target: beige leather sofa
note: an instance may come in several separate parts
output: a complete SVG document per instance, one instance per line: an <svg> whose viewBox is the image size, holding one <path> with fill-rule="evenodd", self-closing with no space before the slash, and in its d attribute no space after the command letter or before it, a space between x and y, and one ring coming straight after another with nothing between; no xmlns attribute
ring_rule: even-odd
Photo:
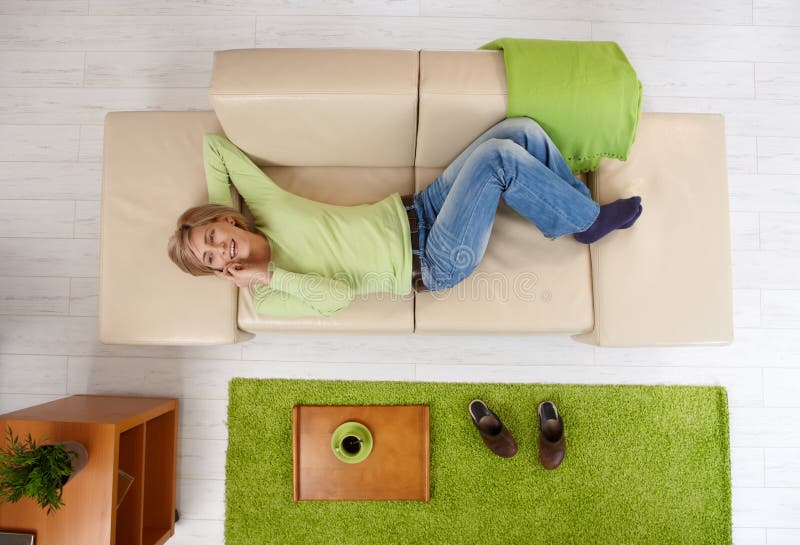
<svg viewBox="0 0 800 545"><path fill-rule="evenodd" d="M247 49L215 52L210 93L213 111L113 112L105 120L99 325L104 343L194 345L235 343L247 332L470 333L562 333L580 341L606 346L717 344L732 340L731 277L727 180L723 117L715 114L642 113L635 144L626 162L608 159L586 180L600 204L634 194L642 195L643 215L631 229L616 232L588 248L567 236L551 241L501 201L485 259L471 277L450 290L399 297L381 293L361 297L331 318L279 318L254 313L250 295L214 277L194 278L179 271L169 260L164 248L180 211L207 201L201 141L205 132L223 132L283 188L312 199L339 204L374 202L395 191L403 194L423 190L472 140L506 116L507 88L502 51L452 51L345 49Z"/></svg>

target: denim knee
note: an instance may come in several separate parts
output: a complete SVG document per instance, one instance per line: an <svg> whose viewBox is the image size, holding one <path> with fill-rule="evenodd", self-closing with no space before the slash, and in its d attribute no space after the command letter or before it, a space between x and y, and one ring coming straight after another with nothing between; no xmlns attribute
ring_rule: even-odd
<svg viewBox="0 0 800 545"><path fill-rule="evenodd" d="M490 138L478 146L472 154L479 152L486 154L495 154L500 157L504 153L517 151L513 148L517 148L524 149L513 140L505 138Z"/></svg>
<svg viewBox="0 0 800 545"><path fill-rule="evenodd" d="M523 134L529 138L542 138L545 132L535 119L524 116L518 117L508 118L500 123L499 126L501 126L506 130L515 134Z"/></svg>
<svg viewBox="0 0 800 545"><path fill-rule="evenodd" d="M504 139L492 138L481 144L474 152L479 152L484 156L486 161L491 161L498 170L503 170L506 160L523 151L527 156L528 152L523 147L513 140L509 139Z"/></svg>
<svg viewBox="0 0 800 545"><path fill-rule="evenodd" d="M520 132L534 128L537 129L541 129L537 122L531 118L526 116L519 116L517 117L513 117L507 118L498 123L497 126L515 132Z"/></svg>

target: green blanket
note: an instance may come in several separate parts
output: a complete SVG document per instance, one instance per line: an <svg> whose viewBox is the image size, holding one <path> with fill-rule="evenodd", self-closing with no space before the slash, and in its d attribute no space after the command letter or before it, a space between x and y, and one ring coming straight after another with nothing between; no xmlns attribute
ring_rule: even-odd
<svg viewBox="0 0 800 545"><path fill-rule="evenodd" d="M510 38L500 38L484 45L478 49L503 49L509 95L507 117L529 117L535 119L549 135L575 173L595 170L603 156L625 160L635 137L641 108L642 87L633 68L619 46L613 42L587 42Z"/></svg>

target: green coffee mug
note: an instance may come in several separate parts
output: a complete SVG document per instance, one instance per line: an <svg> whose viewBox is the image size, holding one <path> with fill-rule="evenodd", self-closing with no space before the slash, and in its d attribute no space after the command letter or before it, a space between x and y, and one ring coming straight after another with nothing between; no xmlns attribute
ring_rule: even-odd
<svg viewBox="0 0 800 545"><path fill-rule="evenodd" d="M332 433L331 444L334 455L343 462L348 463L358 463L363 461L370 455L373 445L373 440L372 435L368 428L359 422L350 421L342 424Z"/></svg>

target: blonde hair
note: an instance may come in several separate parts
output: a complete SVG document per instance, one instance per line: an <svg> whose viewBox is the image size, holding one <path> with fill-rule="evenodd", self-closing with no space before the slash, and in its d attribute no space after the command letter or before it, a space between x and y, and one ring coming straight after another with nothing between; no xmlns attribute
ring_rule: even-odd
<svg viewBox="0 0 800 545"><path fill-rule="evenodd" d="M170 258L181 270L195 276L209 275L214 273L214 269L205 264L195 256L191 249L189 242L190 230L194 227L205 225L217 221L224 216L233 216L235 226L248 231L253 231L252 226L245 216L235 209L227 206L215 204L206 204L187 209L177 220L177 229L170 237L167 250Z"/></svg>

